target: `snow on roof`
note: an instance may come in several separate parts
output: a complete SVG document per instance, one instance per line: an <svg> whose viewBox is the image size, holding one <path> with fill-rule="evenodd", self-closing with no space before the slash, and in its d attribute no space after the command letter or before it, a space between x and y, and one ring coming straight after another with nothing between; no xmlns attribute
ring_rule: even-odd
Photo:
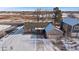
<svg viewBox="0 0 79 59"><path fill-rule="evenodd" d="M67 17L68 18L65 18L64 17L63 22L69 25L73 26L77 24L79 24L79 20L75 18L71 18Z"/></svg>
<svg viewBox="0 0 79 59"><path fill-rule="evenodd" d="M43 30L45 28L35 28L35 30Z"/></svg>

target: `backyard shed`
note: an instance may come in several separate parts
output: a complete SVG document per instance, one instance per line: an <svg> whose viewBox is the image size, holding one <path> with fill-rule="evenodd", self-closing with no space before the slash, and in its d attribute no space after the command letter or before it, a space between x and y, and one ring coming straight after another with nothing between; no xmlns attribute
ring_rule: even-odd
<svg viewBox="0 0 79 59"><path fill-rule="evenodd" d="M49 23L46 27L45 29L47 37L47 38L52 39L57 39L63 36L63 32L57 28L51 23Z"/></svg>

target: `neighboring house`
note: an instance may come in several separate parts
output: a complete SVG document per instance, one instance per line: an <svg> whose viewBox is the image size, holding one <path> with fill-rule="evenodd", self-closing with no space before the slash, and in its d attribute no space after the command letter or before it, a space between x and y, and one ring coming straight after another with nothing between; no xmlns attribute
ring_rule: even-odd
<svg viewBox="0 0 79 59"><path fill-rule="evenodd" d="M54 39L55 38L56 39L63 35L62 31L61 31L54 26L51 21L42 21L38 22L34 21L35 22L31 21L33 22L25 22L24 27L24 32L27 33L27 32L36 33L38 36L40 34L41 35L45 38Z"/></svg>
<svg viewBox="0 0 79 59"><path fill-rule="evenodd" d="M61 22L61 29L65 32L63 33L67 36L74 37L79 37L79 19L73 18L72 18L66 17L68 18L64 18Z"/></svg>

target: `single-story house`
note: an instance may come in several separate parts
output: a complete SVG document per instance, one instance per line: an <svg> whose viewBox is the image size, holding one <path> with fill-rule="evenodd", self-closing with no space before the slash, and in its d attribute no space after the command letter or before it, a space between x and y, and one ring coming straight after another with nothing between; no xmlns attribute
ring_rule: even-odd
<svg viewBox="0 0 79 59"><path fill-rule="evenodd" d="M34 21L35 22L32 21L30 22L25 22L24 25L24 31L25 33L29 32L33 33L31 32L38 34L39 36L39 34L43 36L45 37L43 38L47 38L52 39L57 38L63 35L62 31L58 29L53 25L51 21L38 21L40 22Z"/></svg>
<svg viewBox="0 0 79 59"><path fill-rule="evenodd" d="M79 19L67 17L68 18L64 18L61 22L61 30L63 30L64 34L64 35L72 37L79 37Z"/></svg>

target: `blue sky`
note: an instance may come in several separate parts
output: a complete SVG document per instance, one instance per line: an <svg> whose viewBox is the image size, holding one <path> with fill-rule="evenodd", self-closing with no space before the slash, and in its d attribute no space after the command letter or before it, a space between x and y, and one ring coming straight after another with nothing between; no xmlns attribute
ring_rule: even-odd
<svg viewBox="0 0 79 59"><path fill-rule="evenodd" d="M0 11L33 11L39 8L41 8L43 10L53 10L54 7L0 7ZM79 11L79 7L60 7L59 6L60 10L65 11Z"/></svg>

